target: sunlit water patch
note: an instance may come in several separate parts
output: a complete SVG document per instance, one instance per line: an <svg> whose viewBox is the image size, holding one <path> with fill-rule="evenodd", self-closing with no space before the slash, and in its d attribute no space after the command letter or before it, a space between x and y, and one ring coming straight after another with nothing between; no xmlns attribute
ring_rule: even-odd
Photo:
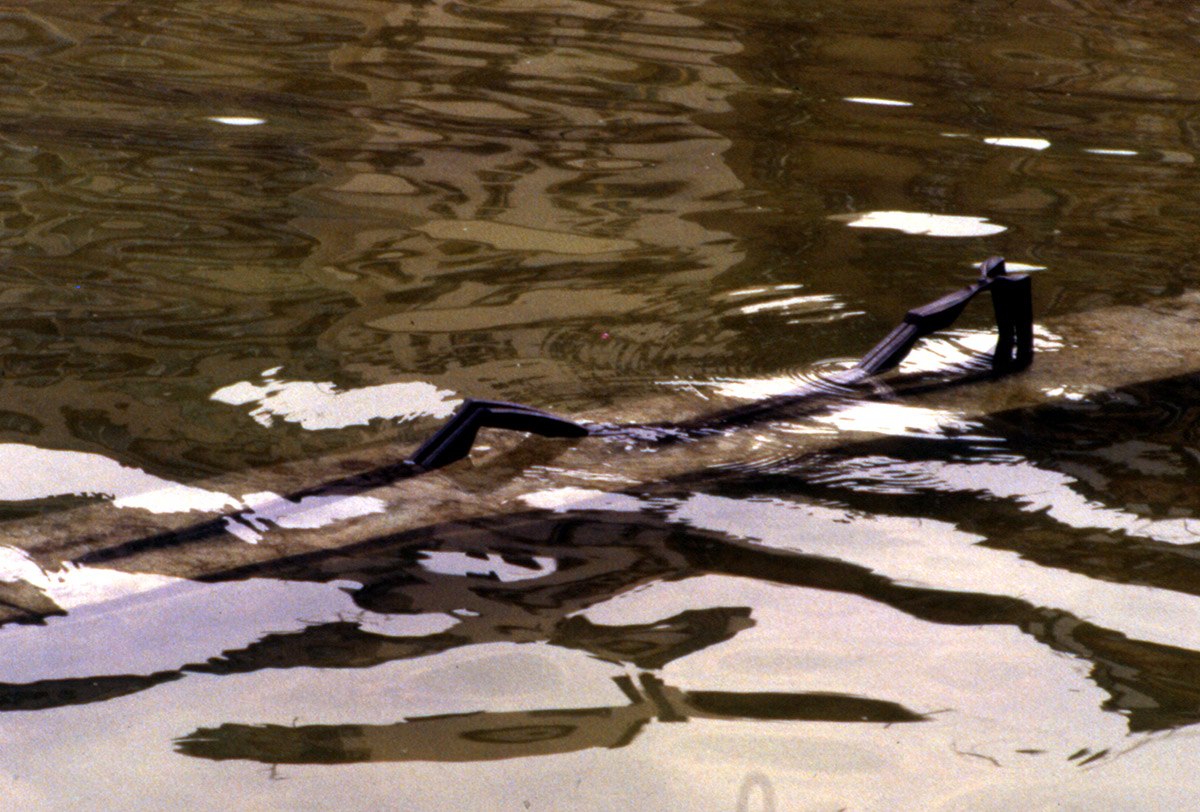
<svg viewBox="0 0 1200 812"><path fill-rule="evenodd" d="M850 431L858 433L872 433L894 436L944 437L951 433L958 438L981 438L976 432L980 429L979 424L953 412L894 403L876 402L855 403L827 414L813 416L813 420L835 431Z"/></svg>

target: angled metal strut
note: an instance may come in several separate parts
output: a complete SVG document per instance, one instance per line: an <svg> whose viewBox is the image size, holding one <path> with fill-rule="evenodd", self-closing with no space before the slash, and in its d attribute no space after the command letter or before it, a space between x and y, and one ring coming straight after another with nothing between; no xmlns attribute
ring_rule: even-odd
<svg viewBox="0 0 1200 812"><path fill-rule="evenodd" d="M463 457L469 453L479 429L486 427L523 431L549 437L582 437L591 433L586 426L528 406L497 401L467 399L455 412L447 423L418 449L409 461L424 469L438 468Z"/></svg>
<svg viewBox="0 0 1200 812"><path fill-rule="evenodd" d="M899 364L919 339L951 325L973 297L984 291L991 291L998 332L998 341L992 356L992 368L995 375L1006 374L1027 367L1032 359L1033 347L1031 282L1028 275L1007 276L1003 257L991 257L982 264L980 279L971 285L908 312L902 323L862 358L853 369L862 377L886 371Z"/></svg>
<svg viewBox="0 0 1200 812"><path fill-rule="evenodd" d="M849 370L834 377L834 382L841 385L852 384L893 368L899 364L919 339L951 325L974 297L985 291L990 291L998 330L997 343L991 357L991 370L994 377L1009 374L1030 365L1033 353L1033 331L1031 281L1028 275L1007 276L1003 257L992 257L981 265L980 278L969 286L908 312L901 323ZM479 428L490 427L522 431L549 437L581 437L600 432L611 434L614 426L588 426L531 407L505 402L467 399L446 424L419 448L408 461L419 469L427 470L442 467L469 454Z"/></svg>

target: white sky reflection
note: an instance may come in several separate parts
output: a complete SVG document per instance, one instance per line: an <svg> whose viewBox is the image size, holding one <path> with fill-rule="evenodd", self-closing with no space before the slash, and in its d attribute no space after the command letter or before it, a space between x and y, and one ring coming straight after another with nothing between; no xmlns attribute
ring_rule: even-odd
<svg viewBox="0 0 1200 812"><path fill-rule="evenodd" d="M982 547L978 536L959 530L947 523L926 518L847 516L841 509L774 499L744 500L697 494L679 503L673 514L674 520L702 528L759 540L770 546L828 556L862 565L899 582L926 585L936 588L1007 596L1018 583L1020 596L1031 603L1063 609L1099 625L1142 639L1192 648L1200 645L1200 606L1189 596L1180 596L1152 588L1111 583L1063 570L1048 568L1023 559L1018 552ZM963 475L972 478L962 486L1011 493L1013 477L1020 481L1029 471L997 471L984 482L975 480L977 465L963 466ZM1088 506L1075 516L1091 526L1110 524L1096 514L1120 513ZM1046 498L1070 497L1069 488L1052 476L1043 480L1050 489ZM1027 494L1028 483L1021 483L1015 490Z"/></svg>
<svg viewBox="0 0 1200 812"><path fill-rule="evenodd" d="M279 367L264 371L262 383L243 381L219 389L210 396L212 400L235 405L257 404L250 412L251 418L269 428L276 418L296 423L309 430L334 429L355 425L365 425L374 419L391 419L408 420L426 416L447 418L461 402L453 393L425 382L400 382L340 391L332 382L292 381L276 378Z"/></svg>
<svg viewBox="0 0 1200 812"><path fill-rule="evenodd" d="M114 507L143 509L155 513L174 513L196 511L211 513L239 511L238 519L226 519L228 532L244 541L256 544L270 528L313 529L385 510L385 504L377 498L362 496L310 496L295 502L271 492L250 493L238 498L229 494L172 482L124 465L102 455L73 451L51 450L20 444L0 444L0 465L19 475L0 480L0 501L20 502L66 496L92 497L112 500ZM0 559L0 580L5 580L4 560Z"/></svg>
<svg viewBox="0 0 1200 812"><path fill-rule="evenodd" d="M147 673L207 660L215 651L242 648L261 638L264 628L281 634L315 624L352 618L364 629L398 635L434 634L455 625L456 620L444 614L380 615L357 606L348 592L359 585L349 581L314 583L264 579L208 584L162 575L69 565L46 572L19 549L0 545L0 581L25 581L38 589L71 614L48 618L45 625L10 625L0 629L0 639L7 655L0 667L0 681L18 682L88 675Z"/></svg>
<svg viewBox="0 0 1200 812"><path fill-rule="evenodd" d="M487 553L485 559L455 551L423 551L420 554L419 564L428 571L448 575L493 577L504 583L537 578L551 574L557 570L557 560L552 557L534 557L532 560L536 567L523 566L507 562L497 553Z"/></svg>
<svg viewBox="0 0 1200 812"><path fill-rule="evenodd" d="M809 295L797 296L745 305L739 308L742 314L751 314L771 310L795 310L804 311L823 310L836 311L845 309L845 304L832 294L813 294Z"/></svg>
<svg viewBox="0 0 1200 812"><path fill-rule="evenodd" d="M24 501L74 495L112 498L118 507L135 507L159 513L220 510L237 506L239 502L230 495L171 482L102 455L75 451L43 449L27 444L0 444L0 467L12 474L0 480L0 501Z"/></svg>
<svg viewBox="0 0 1200 812"><path fill-rule="evenodd" d="M275 527L290 529L316 529L349 519L386 511L386 503L376 497L358 496L308 496L294 502L272 492L260 492L244 495L243 502L251 509L233 518L225 519L226 530L243 541L253 544L261 540L266 532Z"/></svg>
<svg viewBox="0 0 1200 812"><path fill-rule="evenodd" d="M988 236L1003 232L1008 227L988 222L986 218L960 215L942 215L927 213L896 211L876 211L857 214L833 215L829 219L845 222L849 226L859 228L872 228L898 230L908 234L941 237L973 237Z"/></svg>

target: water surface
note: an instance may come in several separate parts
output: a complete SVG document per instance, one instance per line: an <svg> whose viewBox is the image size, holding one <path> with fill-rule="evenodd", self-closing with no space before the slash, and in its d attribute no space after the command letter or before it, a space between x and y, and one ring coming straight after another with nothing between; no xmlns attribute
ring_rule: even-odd
<svg viewBox="0 0 1200 812"><path fill-rule="evenodd" d="M1044 406L970 419L948 412L851 412L829 419L820 452L800 454L809 436L784 422L747 428L756 449L734 464L697 455L688 475L628 483L609 496L550 489L491 514L393 528L340 547L332 529L358 516L387 521L371 493L279 511L286 485L254 472L379 446L404 455L467 397L502 398L566 413L628 416L664 396L686 413L791 387L863 354L909 309L964 284L993 253L1034 274L1035 312L1044 320L1171 298L1197 286L1194 178L1198 21L1176 8L1109 3L505 2L50 3L10 3L0 19L0 459L0 515L4 520L0 791L22 809L576 809L817 810L1160 809L1192 790L1200 696L1196 380L1187 377L1104 392L1047 391ZM155 562L70 564L47 540L70 537L103 548L144 529L252 506L260 520L226 536L227 566L198 565L186 544L167 548ZM505 466L464 469L462 487L485 491L524 457ZM957 336L968 344L991 326L987 307L967 311ZM88 526L98 504L129 521ZM839 441L838 430L867 426L876 438Z"/></svg>

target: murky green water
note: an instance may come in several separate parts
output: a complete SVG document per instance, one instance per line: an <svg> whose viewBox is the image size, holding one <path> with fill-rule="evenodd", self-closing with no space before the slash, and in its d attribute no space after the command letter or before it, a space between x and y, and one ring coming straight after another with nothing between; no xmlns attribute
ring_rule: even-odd
<svg viewBox="0 0 1200 812"><path fill-rule="evenodd" d="M1200 716L1198 383L1186 377L1107 390L1044 387L1040 407L1014 410L998 388L908 411L850 409L825 419L823 433L784 419L742 429L742 444L628 450L589 438L565 456L545 442L371 491L278 498L407 453L466 397L505 399L571 414L641 421L666 403L683 417L793 386L870 348L907 310L962 285L989 254L1032 273L1039 324L1152 305L1198 288L1195 173L1200 17L1146 3L753 2L64 2L10 3L0 14L0 512L0 797L24 809L485 810L1159 810L1194 794ZM986 306L964 313L958 338L967 342L991 326ZM1107 358L1114 342L1099 314L1091 346L1062 349Z"/></svg>

